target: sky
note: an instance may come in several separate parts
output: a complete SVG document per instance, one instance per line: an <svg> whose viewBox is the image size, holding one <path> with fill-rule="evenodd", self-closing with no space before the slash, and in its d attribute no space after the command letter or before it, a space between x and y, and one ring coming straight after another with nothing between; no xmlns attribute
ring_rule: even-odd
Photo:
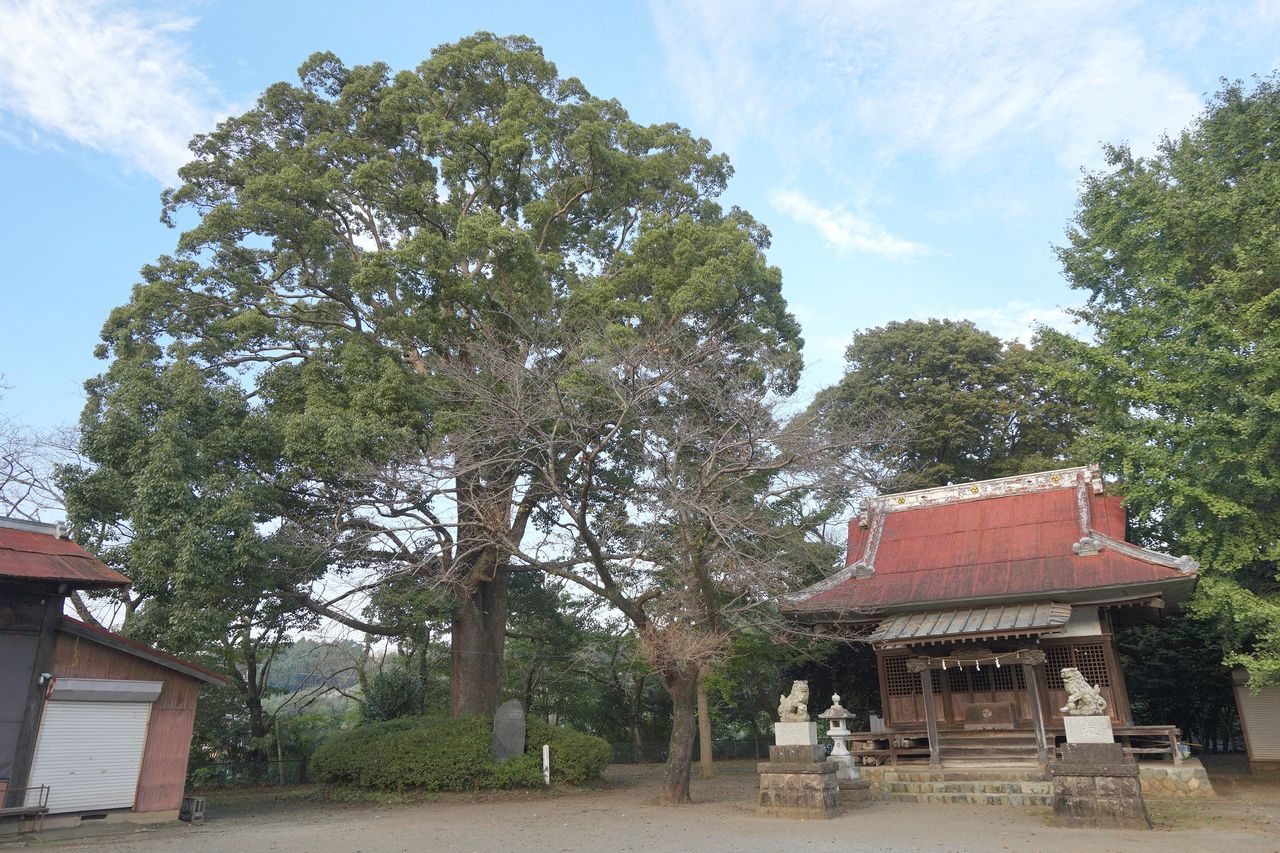
<svg viewBox="0 0 1280 853"><path fill-rule="evenodd" d="M576 76L597 96L617 98L640 122L679 122L729 155L737 171L724 200L748 209L774 232L769 260L783 270L785 296L805 331L805 395L838 380L852 333L900 319L965 318L1002 337L1026 339L1037 322L1072 331L1067 310L1083 298L1065 284L1054 254L1073 215L1081 175L1103 166L1102 143L1126 143L1142 154L1192 121L1223 78L1245 80L1280 68L1280 0L1269 2L878 2L874 0L652 0L645 2L307 2L0 0L0 276L0 412L41 430L75 422L83 403L82 383L106 367L92 353L109 310L127 301L141 267L173 248L178 234L159 222L161 190L174 184L191 136L249 108L268 84L296 78L296 68L312 52L330 49L350 65L376 61L412 69L436 46L479 30L532 36L565 76Z"/></svg>

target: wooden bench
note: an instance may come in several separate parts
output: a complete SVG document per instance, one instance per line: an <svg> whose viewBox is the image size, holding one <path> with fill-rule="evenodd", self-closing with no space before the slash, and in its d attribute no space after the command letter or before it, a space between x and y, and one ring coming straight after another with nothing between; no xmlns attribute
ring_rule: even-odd
<svg viewBox="0 0 1280 853"><path fill-rule="evenodd" d="M0 807L0 819L17 817L19 822L19 831L22 831L22 826L27 818L37 818L37 831L42 830L44 818L48 811L47 801L50 790L49 786L42 785L20 790L24 792L22 799L25 804L18 806L6 806ZM28 802L32 793L36 793L36 803ZM13 792L6 791L3 802L7 800L8 794Z"/></svg>

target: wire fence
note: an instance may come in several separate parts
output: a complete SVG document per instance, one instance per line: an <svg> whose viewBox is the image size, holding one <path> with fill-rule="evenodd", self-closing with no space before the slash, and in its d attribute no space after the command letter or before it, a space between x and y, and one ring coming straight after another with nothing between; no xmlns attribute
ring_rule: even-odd
<svg viewBox="0 0 1280 853"><path fill-rule="evenodd" d="M308 759L289 759L284 761L268 760L243 760L194 764L188 770L188 787L194 790L204 790L306 783L310 780ZM631 742L611 743L612 762L625 764L665 762L667 758L669 744L665 741L649 741L638 744ZM719 740L713 742L713 757L717 760L757 759L767 758L767 744L763 741ZM695 761L698 755L695 741Z"/></svg>
<svg viewBox="0 0 1280 853"><path fill-rule="evenodd" d="M643 742L638 745L632 742L611 743L613 763L633 763L662 762L667 760L669 744L665 741L659 742ZM712 742L712 757L717 760L752 759L758 760L767 758L768 746L765 741L721 740ZM697 746L695 741L694 759L698 756Z"/></svg>

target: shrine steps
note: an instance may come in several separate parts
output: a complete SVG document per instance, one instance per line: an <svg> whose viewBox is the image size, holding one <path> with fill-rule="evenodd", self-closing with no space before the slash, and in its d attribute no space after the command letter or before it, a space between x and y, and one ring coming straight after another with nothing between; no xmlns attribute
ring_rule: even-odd
<svg viewBox="0 0 1280 853"><path fill-rule="evenodd" d="M1028 766L1038 766L1036 738L1034 732L1016 731L944 732L939 737L939 758L944 766L959 765L1024 764Z"/></svg>
<svg viewBox="0 0 1280 853"><path fill-rule="evenodd" d="M877 786L883 799L890 802L1021 806L1048 806L1052 804L1052 784L1042 769L1015 767L988 767L981 770L944 768L927 770L896 770L885 768L878 773Z"/></svg>

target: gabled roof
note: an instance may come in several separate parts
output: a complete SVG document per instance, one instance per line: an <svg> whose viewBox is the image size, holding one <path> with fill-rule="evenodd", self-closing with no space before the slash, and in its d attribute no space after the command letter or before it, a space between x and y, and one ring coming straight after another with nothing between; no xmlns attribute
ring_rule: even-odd
<svg viewBox="0 0 1280 853"><path fill-rule="evenodd" d="M14 579L30 581L64 583L72 589L104 589L130 586L128 578L110 568L66 536L66 529L57 525L13 519L0 519L0 579Z"/></svg>
<svg viewBox="0 0 1280 853"><path fill-rule="evenodd" d="M208 684L224 684L229 681L226 676L199 665L101 628L90 625L75 618L64 616L58 629L70 635L103 645L125 654L140 658Z"/></svg>
<svg viewBox="0 0 1280 853"><path fill-rule="evenodd" d="M847 568L825 580L787 597L782 611L811 620L865 621L886 614L933 610L946 606L1043 601L1066 603L1119 601L1156 597L1177 600L1189 595L1196 582L1196 564L1188 558L1175 558L1124 542L1125 516L1119 498L1106 496L1096 467L1075 468L877 497L865 501L859 518L850 523Z"/></svg>

